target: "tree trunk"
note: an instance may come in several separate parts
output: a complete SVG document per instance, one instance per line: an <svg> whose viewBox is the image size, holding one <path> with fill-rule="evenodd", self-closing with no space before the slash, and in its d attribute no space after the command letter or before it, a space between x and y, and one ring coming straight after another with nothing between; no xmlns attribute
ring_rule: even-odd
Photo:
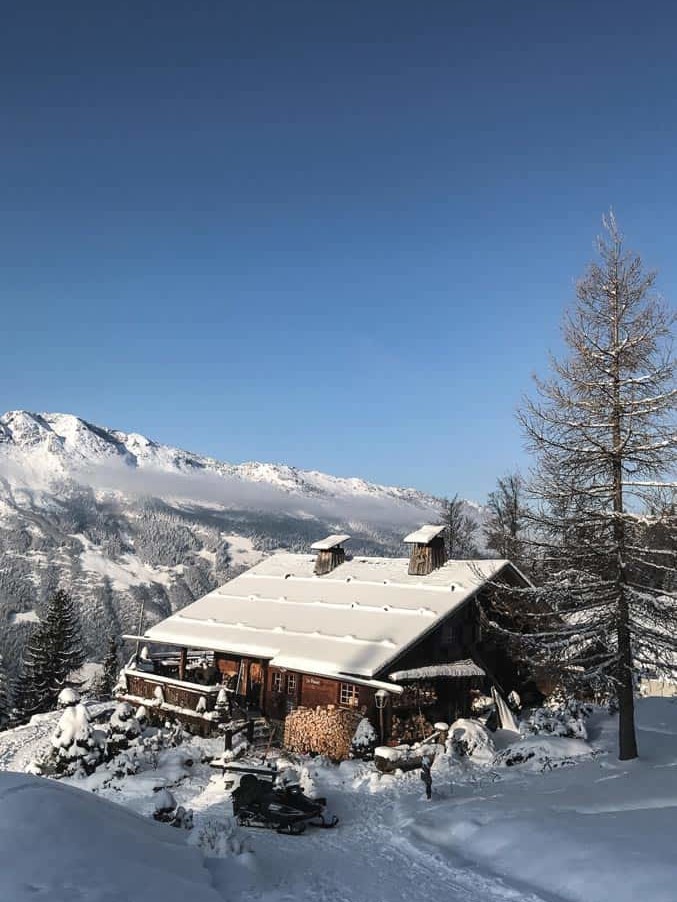
<svg viewBox="0 0 677 902"><path fill-rule="evenodd" d="M620 313L618 304L620 283L617 272L613 284L612 325L612 339L613 355L612 376L613 380L612 439L613 510L614 514L613 531L616 554L616 617L618 666L616 675L619 710L619 760L635 759L638 754L635 730L634 714L633 655L630 631L630 619L627 595L627 582L623 485L622 412L620 382L620 345L619 322Z"/></svg>
<svg viewBox="0 0 677 902"><path fill-rule="evenodd" d="M628 612L627 603L624 598L620 603L618 630L618 651L619 663L617 692L619 707L619 760L625 760L636 758L638 753L635 731L633 669L632 651L628 626Z"/></svg>

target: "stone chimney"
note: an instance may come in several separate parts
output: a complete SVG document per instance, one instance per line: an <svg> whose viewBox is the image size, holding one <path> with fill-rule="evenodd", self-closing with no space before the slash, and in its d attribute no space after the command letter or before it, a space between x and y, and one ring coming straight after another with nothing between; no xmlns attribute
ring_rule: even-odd
<svg viewBox="0 0 677 902"><path fill-rule="evenodd" d="M317 552L314 571L317 576L328 574L345 561L345 551L342 545L351 538L349 535L341 534L336 535L331 535L322 540L311 545L311 549Z"/></svg>
<svg viewBox="0 0 677 902"><path fill-rule="evenodd" d="M424 525L404 538L404 543L412 545L408 573L412 575L425 576L444 565L446 561L446 552L443 534L445 527L441 525Z"/></svg>

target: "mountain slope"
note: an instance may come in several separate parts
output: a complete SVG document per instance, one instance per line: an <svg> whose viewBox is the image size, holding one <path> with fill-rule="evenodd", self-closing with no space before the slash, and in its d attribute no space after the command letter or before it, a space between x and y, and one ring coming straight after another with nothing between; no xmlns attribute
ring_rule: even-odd
<svg viewBox="0 0 677 902"><path fill-rule="evenodd" d="M349 548L355 553L402 554L401 536L421 523L435 521L439 514L439 499L411 489L384 486L281 465L253 462L234 465L157 443L141 435L99 427L72 415L13 411L0 417L0 651L15 670L23 643L54 587L69 588L81 607L90 656L100 658L109 633L136 632L142 598L150 621L160 619L216 586L278 547L301 551L326 532L345 531L354 536ZM468 506L473 515L479 516L476 506Z"/></svg>

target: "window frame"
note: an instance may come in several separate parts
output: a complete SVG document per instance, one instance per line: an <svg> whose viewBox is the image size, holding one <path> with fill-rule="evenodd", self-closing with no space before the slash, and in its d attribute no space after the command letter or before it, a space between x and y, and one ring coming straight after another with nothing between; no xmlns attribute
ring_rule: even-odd
<svg viewBox="0 0 677 902"><path fill-rule="evenodd" d="M354 683L340 683L339 696L339 703L341 706L354 708L359 706L359 688Z"/></svg>

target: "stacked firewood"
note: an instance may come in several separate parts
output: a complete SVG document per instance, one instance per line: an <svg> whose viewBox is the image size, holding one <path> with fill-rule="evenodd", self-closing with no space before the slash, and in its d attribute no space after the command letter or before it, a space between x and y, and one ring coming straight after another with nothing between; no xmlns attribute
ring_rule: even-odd
<svg viewBox="0 0 677 902"><path fill-rule="evenodd" d="M357 711L330 705L313 708L300 707L288 714L285 720L284 746L291 751L299 753L315 753L325 755L333 760L338 761L348 758L352 739L362 716Z"/></svg>
<svg viewBox="0 0 677 902"><path fill-rule="evenodd" d="M393 716L392 721L392 739L397 741L397 743L405 743L410 744L415 742L419 742L435 733L433 726L424 715L419 713L406 718Z"/></svg>

